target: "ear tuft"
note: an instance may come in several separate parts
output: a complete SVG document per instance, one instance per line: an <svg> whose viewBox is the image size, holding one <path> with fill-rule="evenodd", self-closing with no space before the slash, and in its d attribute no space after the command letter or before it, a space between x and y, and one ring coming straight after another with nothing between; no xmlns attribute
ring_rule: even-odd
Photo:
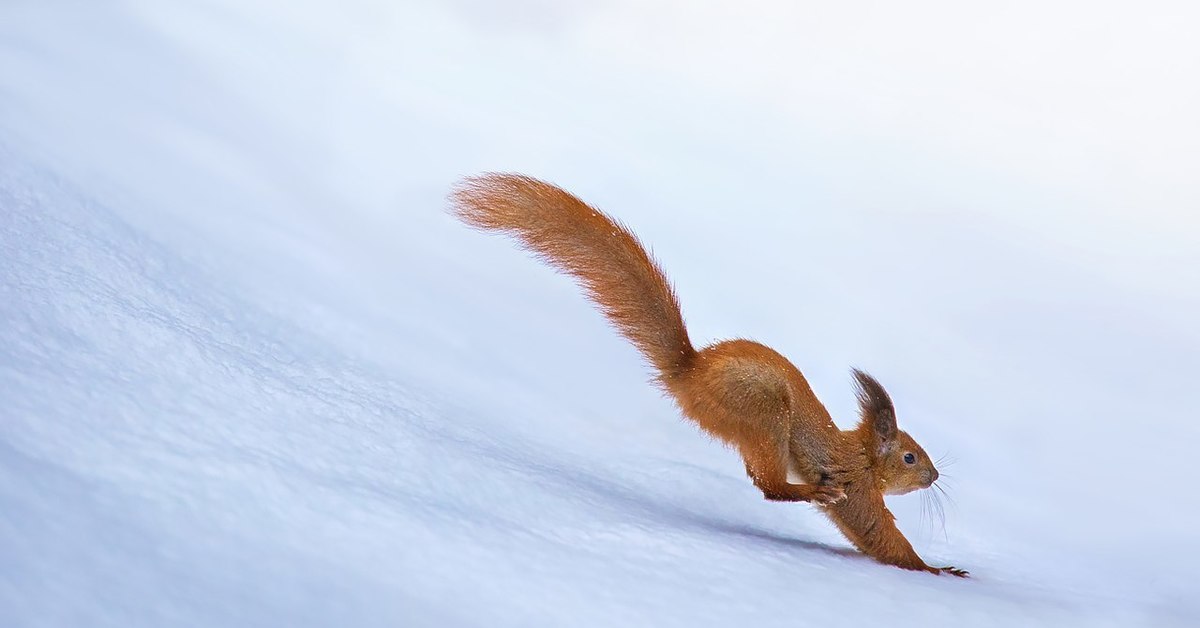
<svg viewBox="0 0 1200 628"><path fill-rule="evenodd" d="M859 404L861 420L865 423L870 424L882 442L890 441L897 433L897 425L894 407L889 395L879 382L868 374L858 369L851 369L856 385L856 394Z"/></svg>

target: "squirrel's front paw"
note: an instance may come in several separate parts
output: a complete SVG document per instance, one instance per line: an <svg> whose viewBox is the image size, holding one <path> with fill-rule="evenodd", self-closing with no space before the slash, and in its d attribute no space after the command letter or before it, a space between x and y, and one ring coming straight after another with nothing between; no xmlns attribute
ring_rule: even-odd
<svg viewBox="0 0 1200 628"><path fill-rule="evenodd" d="M833 486L820 486L815 489L811 502L820 505L830 505L845 500L847 496L845 492L842 488Z"/></svg>
<svg viewBox="0 0 1200 628"><path fill-rule="evenodd" d="M965 578L969 577L969 572L965 570L950 566L942 567L937 569L938 573L945 573L953 575L958 577Z"/></svg>

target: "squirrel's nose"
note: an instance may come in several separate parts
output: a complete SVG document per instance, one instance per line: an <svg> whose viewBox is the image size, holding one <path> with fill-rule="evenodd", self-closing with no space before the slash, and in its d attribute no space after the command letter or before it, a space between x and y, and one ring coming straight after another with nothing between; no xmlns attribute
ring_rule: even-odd
<svg viewBox="0 0 1200 628"><path fill-rule="evenodd" d="M935 468L931 469L929 484L932 484L937 481L939 476L939 472Z"/></svg>

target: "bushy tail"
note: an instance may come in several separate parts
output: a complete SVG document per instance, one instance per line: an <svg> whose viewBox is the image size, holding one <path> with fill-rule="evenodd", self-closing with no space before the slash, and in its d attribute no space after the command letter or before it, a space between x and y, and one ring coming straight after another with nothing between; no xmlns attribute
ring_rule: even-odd
<svg viewBox="0 0 1200 628"><path fill-rule="evenodd" d="M516 236L526 248L559 270L575 277L598 306L625 338L632 342L658 371L664 383L688 367L696 353L688 337L676 296L665 275L632 233L621 224L556 186L523 175L490 173L464 179L451 194L452 211L463 221L477 228L502 231Z"/></svg>

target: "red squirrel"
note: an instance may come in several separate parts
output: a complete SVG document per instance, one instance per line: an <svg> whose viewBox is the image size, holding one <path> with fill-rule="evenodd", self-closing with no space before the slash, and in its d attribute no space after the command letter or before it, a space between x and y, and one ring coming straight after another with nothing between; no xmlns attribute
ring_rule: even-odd
<svg viewBox="0 0 1200 628"><path fill-rule="evenodd" d="M523 175L491 173L465 179L451 193L451 212L471 227L508 233L544 262L574 277L612 324L655 367L657 383L674 399L682 413L710 434L740 452L747 474L767 500L811 503L828 516L855 547L879 562L903 568L966 577L966 570L926 565L897 527L882 497L930 487L940 475L926 453L907 433L898 429L893 403L884 388L866 372L853 370L861 419L855 429L840 431L799 370L781 354L762 344L742 339L722 341L697 350L689 339L676 294L661 268L626 227L561 188Z"/></svg>

